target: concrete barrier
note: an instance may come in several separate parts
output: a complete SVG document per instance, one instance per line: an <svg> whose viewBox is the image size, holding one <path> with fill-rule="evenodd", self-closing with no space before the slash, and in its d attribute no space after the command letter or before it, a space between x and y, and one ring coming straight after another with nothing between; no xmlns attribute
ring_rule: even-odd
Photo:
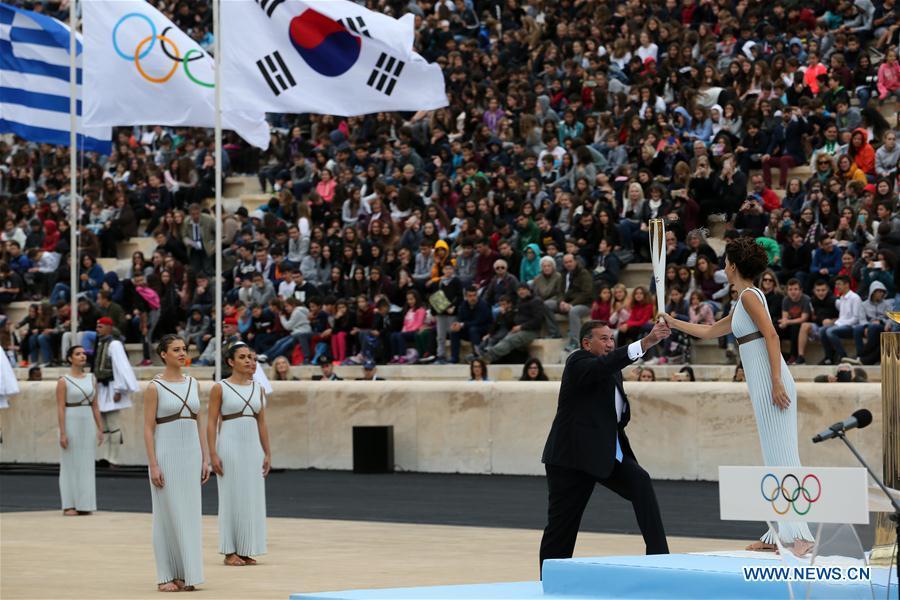
<svg viewBox="0 0 900 600"><path fill-rule="evenodd" d="M355 425L393 425L396 467L408 471L543 475L539 457L556 408L558 382L518 383L402 382L353 382L277 382L267 410L274 466L280 468L352 469L351 427ZM654 477L663 479L716 480L718 465L762 465L758 434L745 384L704 382L689 384L627 382L626 387L634 413L627 431L640 461ZM875 421L867 431L850 434L878 473L881 469L881 405L879 384L799 384L799 437L802 462L812 466L856 466L853 459L840 443L811 444L810 438L818 431L863 407L872 411ZM12 399L11 408L0 412L3 442L0 446L0 462L58 462L58 437L53 382L23 383L21 395ZM142 403L138 397L135 408L123 411L124 446L121 455L124 464L146 464L142 435ZM211 383L200 382L201 399L205 402Z"/></svg>
<svg viewBox="0 0 900 600"><path fill-rule="evenodd" d="M377 374L389 380L420 381L448 381L465 382L470 378L468 364L424 365L406 365L379 365ZM710 381L731 382L736 366L713 364L690 364L698 381ZM795 381L813 381L816 376L834 374L836 366L796 365L788 367ZM498 364L489 365L489 376L492 381L516 381L521 376L523 364ZM667 381L686 365L678 364L651 365L658 381ZM303 366L291 366L291 375L305 381L310 381L313 377L322 374L318 366L307 365ZM362 366L335 366L335 373L343 379L353 380L363 375ZM135 365L133 369L138 380L150 380L161 373L161 366L140 367ZM41 370L45 381L54 381L69 371L67 367L48 367ZM199 380L209 380L213 378L214 367L192 366L190 370L192 375ZM561 377L565 364L545 364L544 369L548 379L558 381ZM865 371L869 382L881 382L881 367L875 366L853 367ZM16 367L14 371L18 380L27 380L28 368ZM631 367L624 372L626 380L635 367Z"/></svg>

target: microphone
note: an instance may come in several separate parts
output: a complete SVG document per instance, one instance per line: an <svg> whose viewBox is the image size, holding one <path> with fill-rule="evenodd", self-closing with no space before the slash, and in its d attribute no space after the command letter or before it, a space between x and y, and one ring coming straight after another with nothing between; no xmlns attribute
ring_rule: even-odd
<svg viewBox="0 0 900 600"><path fill-rule="evenodd" d="M851 429L858 428L864 428L871 424L872 420L872 415L870 411L866 409L861 409L854 412L850 418L842 422L835 423L827 429L821 432L812 438L812 443L818 443L838 436L838 434Z"/></svg>

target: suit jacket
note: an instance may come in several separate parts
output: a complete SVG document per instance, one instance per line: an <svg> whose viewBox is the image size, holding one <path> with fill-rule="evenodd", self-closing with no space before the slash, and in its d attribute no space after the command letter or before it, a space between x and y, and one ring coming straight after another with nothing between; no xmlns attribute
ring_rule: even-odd
<svg viewBox="0 0 900 600"><path fill-rule="evenodd" d="M205 213L201 213L199 223L201 241L206 254L212 256L215 252L215 218ZM184 243L188 248L193 248L193 237L192 233L193 223L189 215L182 224L181 229L181 236Z"/></svg>
<svg viewBox="0 0 900 600"><path fill-rule="evenodd" d="M560 387L557 411L542 456L542 463L583 471L602 479L608 478L614 468L617 432L623 454L634 456L624 430L630 419L630 406L622 384L621 369L631 364L627 346L622 346L604 356L595 356L582 349L576 351L567 359ZM615 403L615 391L617 387L623 401L622 420L617 422Z"/></svg>

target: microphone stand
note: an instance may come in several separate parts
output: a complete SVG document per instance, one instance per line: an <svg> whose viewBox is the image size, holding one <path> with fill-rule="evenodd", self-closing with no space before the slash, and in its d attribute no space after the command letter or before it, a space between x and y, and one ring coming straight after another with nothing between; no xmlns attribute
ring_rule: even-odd
<svg viewBox="0 0 900 600"><path fill-rule="evenodd" d="M900 593L900 504L894 496L889 491L880 478L876 475L862 456L846 437L845 431L836 431L836 437L840 438L855 456L860 463L864 466L872 478L888 498L895 512L888 518L895 524L896 538L896 548L895 571L897 578L898 593Z"/></svg>

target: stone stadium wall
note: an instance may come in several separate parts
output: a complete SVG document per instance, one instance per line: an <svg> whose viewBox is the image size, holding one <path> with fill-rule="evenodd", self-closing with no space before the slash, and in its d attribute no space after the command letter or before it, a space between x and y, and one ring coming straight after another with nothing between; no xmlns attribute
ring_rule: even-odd
<svg viewBox="0 0 900 600"><path fill-rule="evenodd" d="M345 382L277 382L267 410L274 468L352 469L352 425L393 425L396 469L405 471L543 475L540 455L555 412L559 382L502 382L481 384L456 381ZM724 382L672 383L625 383L634 414L627 430L639 460L655 479L716 480L718 465L762 465L758 436L745 384ZM843 445L834 442L812 445L811 436L861 407L870 409L876 419L868 429L850 435L877 472L881 472L881 384L826 384L798 383L800 455L805 466L858 466ZM58 463L58 431L54 394L55 382L21 382L22 394L11 399L11 408L0 411L3 441L0 445L0 462ZM137 397L134 408L123 411L124 444L121 454L123 464L146 464L142 433L142 401ZM211 382L200 382L202 400L207 398Z"/></svg>

